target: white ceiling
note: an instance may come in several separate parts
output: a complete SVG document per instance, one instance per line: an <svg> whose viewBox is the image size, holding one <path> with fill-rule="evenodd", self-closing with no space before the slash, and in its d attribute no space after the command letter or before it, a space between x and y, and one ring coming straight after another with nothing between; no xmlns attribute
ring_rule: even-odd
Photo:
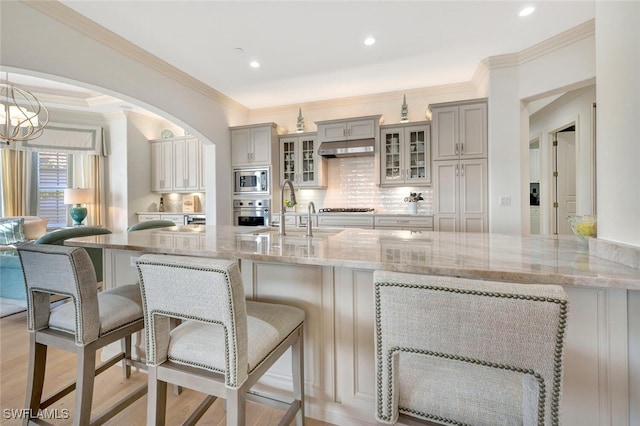
<svg viewBox="0 0 640 426"><path fill-rule="evenodd" d="M493 56L518 52L594 18L594 1L282 1L229 1L193 0L153 1L61 0L64 4L156 56L249 108L259 108L465 82L469 81L481 60ZM94 91L77 91L71 86L59 85L54 90L68 95L100 100L103 106L109 102ZM532 15L522 18L517 14L526 4L537 7ZM26 81L27 85L45 90L45 81ZM364 46L363 39L373 35L378 42L372 46ZM255 59L263 65L258 69L249 68L248 62Z"/></svg>

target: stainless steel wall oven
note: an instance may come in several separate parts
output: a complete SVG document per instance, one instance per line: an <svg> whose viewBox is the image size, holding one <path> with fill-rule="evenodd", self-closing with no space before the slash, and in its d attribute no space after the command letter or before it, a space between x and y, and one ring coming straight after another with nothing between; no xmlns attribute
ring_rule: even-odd
<svg viewBox="0 0 640 426"><path fill-rule="evenodd" d="M253 200L245 199L237 199L233 201L233 224L236 226L268 226L270 223L270 199L257 199Z"/></svg>

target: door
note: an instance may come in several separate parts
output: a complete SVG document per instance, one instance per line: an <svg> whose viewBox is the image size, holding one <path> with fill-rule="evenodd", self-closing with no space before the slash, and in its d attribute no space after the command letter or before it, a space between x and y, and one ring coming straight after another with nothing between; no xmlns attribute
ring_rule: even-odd
<svg viewBox="0 0 640 426"><path fill-rule="evenodd" d="M576 148L575 127L572 126L566 130L562 131L556 133L556 142L553 150L554 154L554 209L555 214L554 221L554 234L572 234L567 218L576 214Z"/></svg>
<svg viewBox="0 0 640 426"><path fill-rule="evenodd" d="M487 208L487 190L486 185L488 173L486 159L477 159L473 160L461 160L459 174L460 182L460 207L460 227L462 232L488 232L487 225L488 221Z"/></svg>

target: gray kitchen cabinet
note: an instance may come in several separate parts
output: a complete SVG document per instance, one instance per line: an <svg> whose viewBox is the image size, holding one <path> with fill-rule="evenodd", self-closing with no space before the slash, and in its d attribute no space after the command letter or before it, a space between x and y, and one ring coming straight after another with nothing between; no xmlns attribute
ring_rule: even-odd
<svg viewBox="0 0 640 426"><path fill-rule="evenodd" d="M487 144L487 104L486 99L437 104L428 106L432 113L432 152L434 161L460 159L487 158Z"/></svg>
<svg viewBox="0 0 640 426"><path fill-rule="evenodd" d="M432 113L431 130L435 225L435 231L466 232L488 232L488 182L487 159L488 152L487 133L487 99L472 100L430 105Z"/></svg>
<svg viewBox="0 0 640 426"><path fill-rule="evenodd" d="M280 136L280 162L281 178L292 180L297 188L326 188L327 184L326 165L326 159L317 154L318 146L316 133L305 133L303 134Z"/></svg>
<svg viewBox="0 0 640 426"><path fill-rule="evenodd" d="M487 159L470 159L468 160L433 161L434 184L435 230L451 232L488 232Z"/></svg>
<svg viewBox="0 0 640 426"><path fill-rule="evenodd" d="M255 125L239 126L230 128L231 136L231 162L233 167L252 166L271 166L275 156L278 152L277 144L278 140L275 122Z"/></svg>
<svg viewBox="0 0 640 426"><path fill-rule="evenodd" d="M317 226L320 227L349 228L355 228L374 229L374 219L373 215L347 214L340 214L330 213L328 214L319 214L317 217Z"/></svg>
<svg viewBox="0 0 640 426"><path fill-rule="evenodd" d="M376 214L374 220L374 225L375 229L405 230L420 231L433 231L434 227L433 216L415 215L380 215Z"/></svg>
<svg viewBox="0 0 640 426"><path fill-rule="evenodd" d="M430 133L430 126L428 122L401 125L381 126L380 186L389 186L422 185L431 183Z"/></svg>
<svg viewBox="0 0 640 426"><path fill-rule="evenodd" d="M152 220L165 220L174 222L177 225L184 225L184 215L182 214L171 213L167 214L163 213L158 213L154 214L150 213L138 213L138 222L142 222Z"/></svg>
<svg viewBox="0 0 640 426"><path fill-rule="evenodd" d="M156 192L169 192L173 190L173 145L171 140L160 140L158 141L150 141L151 155L151 191Z"/></svg>
<svg viewBox="0 0 640 426"><path fill-rule="evenodd" d="M151 154L151 191L164 193L169 192L192 192L202 190L203 186L200 178L203 166L201 143L197 138L170 138L172 139L150 140Z"/></svg>
<svg viewBox="0 0 640 426"><path fill-rule="evenodd" d="M201 151L200 146L200 141L197 139L185 139L183 140L175 140L173 143L173 187L175 192L188 191L198 191L200 188L200 170L201 166L200 155Z"/></svg>
<svg viewBox="0 0 640 426"><path fill-rule="evenodd" d="M344 120L333 120L317 122L318 130L318 140L325 142L349 140L366 139L376 138L376 134L379 128L380 116L370 116Z"/></svg>

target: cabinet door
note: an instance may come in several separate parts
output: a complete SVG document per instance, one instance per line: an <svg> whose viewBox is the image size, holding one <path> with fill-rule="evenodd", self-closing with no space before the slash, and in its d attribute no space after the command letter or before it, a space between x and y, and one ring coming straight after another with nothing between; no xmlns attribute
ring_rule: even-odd
<svg viewBox="0 0 640 426"><path fill-rule="evenodd" d="M198 168L199 164L199 141L196 139L190 139L186 140L174 141L174 162L174 190L179 191L194 191L198 190L199 186L198 180L199 172Z"/></svg>
<svg viewBox="0 0 640 426"><path fill-rule="evenodd" d="M460 227L462 232L488 232L487 195L487 159L477 159L475 160L461 160L459 169L460 187L459 207L460 209Z"/></svg>
<svg viewBox="0 0 640 426"><path fill-rule="evenodd" d="M152 164L151 171L151 191L161 192L170 191L173 189L173 183L172 179L173 173L173 164L172 160L173 156L173 145L171 141L165 142L157 142L151 143L151 160Z"/></svg>
<svg viewBox="0 0 640 426"><path fill-rule="evenodd" d="M402 170L403 165L401 159L402 152L401 143L404 137L404 133L403 129L386 129L382 131L381 179L381 184L397 183L401 183L403 177Z"/></svg>
<svg viewBox="0 0 640 426"><path fill-rule="evenodd" d="M231 131L231 144L232 166L236 166L249 165L252 151L251 146L251 129L235 129Z"/></svg>
<svg viewBox="0 0 640 426"><path fill-rule="evenodd" d="M272 129L270 126L266 127L251 128L250 160L253 165L271 165L271 135Z"/></svg>
<svg viewBox="0 0 640 426"><path fill-rule="evenodd" d="M298 151L299 163L301 166L297 176L299 176L298 183L300 187L312 187L318 185L318 169L320 160L316 152L317 150L316 138L312 136L300 137L298 140Z"/></svg>
<svg viewBox="0 0 640 426"><path fill-rule="evenodd" d="M350 121L346 123L347 139L366 139L375 137L375 121L372 119L368 119L366 120L362 120Z"/></svg>
<svg viewBox="0 0 640 426"><path fill-rule="evenodd" d="M205 152L204 145L201 141L198 145L199 146L198 175L198 180L199 190L203 192L206 191L205 176Z"/></svg>
<svg viewBox="0 0 640 426"><path fill-rule="evenodd" d="M435 230L440 231L455 232L460 230L458 222L460 208L459 203L459 183L460 165L457 159L452 161L437 161L433 163L434 182L435 186L434 193L435 203Z"/></svg>
<svg viewBox="0 0 640 426"><path fill-rule="evenodd" d="M298 137L284 137L280 139L281 154L280 159L280 168L283 179L288 179L295 183L296 171L296 164L299 164L297 160L297 148Z"/></svg>
<svg viewBox="0 0 640 426"><path fill-rule="evenodd" d="M346 131L346 122L337 122L339 123L322 124L318 126L318 136L321 140L326 141L339 141L344 140L347 134Z"/></svg>
<svg viewBox="0 0 640 426"><path fill-rule="evenodd" d="M423 184L431 182L431 178L430 167L431 169L429 150L430 147L428 126L421 126L419 127L410 127L404 129L404 149L405 153L404 157L405 161L405 182L413 184Z"/></svg>
<svg viewBox="0 0 640 426"><path fill-rule="evenodd" d="M487 107L486 103L480 103L471 105L461 105L459 108L459 127L460 137L458 150L461 159L479 158L487 158Z"/></svg>
<svg viewBox="0 0 640 426"><path fill-rule="evenodd" d="M432 141L433 157L434 161L443 160L449 160L458 159L459 155L457 145L459 138L459 121L458 119L459 109L456 105L450 107L434 108L432 111Z"/></svg>

